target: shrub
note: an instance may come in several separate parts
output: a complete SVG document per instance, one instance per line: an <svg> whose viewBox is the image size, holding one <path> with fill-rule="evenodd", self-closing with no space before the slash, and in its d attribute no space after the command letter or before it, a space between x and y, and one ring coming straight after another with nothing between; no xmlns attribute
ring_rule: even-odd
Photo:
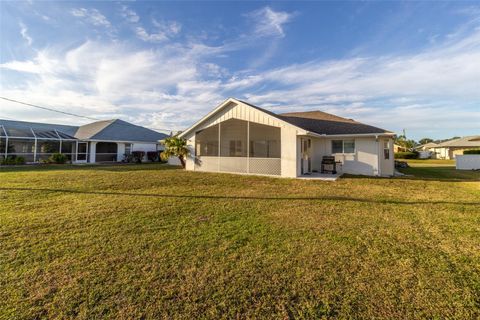
<svg viewBox="0 0 480 320"><path fill-rule="evenodd" d="M25 158L20 156L17 156L14 160L16 165L21 165L25 164Z"/></svg>
<svg viewBox="0 0 480 320"><path fill-rule="evenodd" d="M148 151L147 154L147 159L153 162L159 161L159 151Z"/></svg>
<svg viewBox="0 0 480 320"><path fill-rule="evenodd" d="M141 163L145 155L145 152L143 151L133 151L132 154L133 158L136 163Z"/></svg>
<svg viewBox="0 0 480 320"><path fill-rule="evenodd" d="M0 164L3 165L14 165L16 163L15 160L16 156L9 156L1 160Z"/></svg>
<svg viewBox="0 0 480 320"><path fill-rule="evenodd" d="M398 152L394 154L394 158L397 159L417 159L419 154L419 153L415 151L416 152Z"/></svg>
<svg viewBox="0 0 480 320"><path fill-rule="evenodd" d="M464 150L463 153L464 155L473 154L480 154L480 149L471 149L469 150Z"/></svg>
<svg viewBox="0 0 480 320"><path fill-rule="evenodd" d="M167 163L168 161L168 157L167 159L164 155L164 153L165 152L161 151L159 153L159 162L162 163Z"/></svg>
<svg viewBox="0 0 480 320"><path fill-rule="evenodd" d="M122 162L129 163L133 162L134 160L133 155L131 154L124 154L124 158L123 158Z"/></svg>
<svg viewBox="0 0 480 320"><path fill-rule="evenodd" d="M61 153L53 153L48 159L48 163L53 163L62 164L66 163L68 159L67 159L66 155L65 155Z"/></svg>

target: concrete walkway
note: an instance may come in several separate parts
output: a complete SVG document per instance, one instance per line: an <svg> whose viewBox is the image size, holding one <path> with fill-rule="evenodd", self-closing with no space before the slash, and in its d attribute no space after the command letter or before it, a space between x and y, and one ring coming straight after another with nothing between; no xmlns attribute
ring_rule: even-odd
<svg viewBox="0 0 480 320"><path fill-rule="evenodd" d="M313 180L333 181L335 181L344 173L329 174L323 173L317 173L316 172L306 175L299 176L298 179Z"/></svg>

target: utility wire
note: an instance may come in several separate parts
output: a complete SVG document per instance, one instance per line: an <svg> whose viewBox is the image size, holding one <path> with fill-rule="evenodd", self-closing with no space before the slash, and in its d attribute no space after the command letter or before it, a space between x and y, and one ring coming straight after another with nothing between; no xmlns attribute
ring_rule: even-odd
<svg viewBox="0 0 480 320"><path fill-rule="evenodd" d="M77 117L84 118L91 120L99 121L101 119L97 119L92 117L84 116L72 113L62 111L50 108L40 106L28 103L22 102L17 100L11 99L4 97L0 97L0 98L4 100L21 104L49 111Z"/></svg>
<svg viewBox="0 0 480 320"><path fill-rule="evenodd" d="M24 102L0 96L0 99L28 106L45 110L49 111L77 117L97 121L106 121L101 119L76 114L62 111L51 108L41 106ZM175 132L172 130L156 128L149 128L149 129L158 131Z"/></svg>

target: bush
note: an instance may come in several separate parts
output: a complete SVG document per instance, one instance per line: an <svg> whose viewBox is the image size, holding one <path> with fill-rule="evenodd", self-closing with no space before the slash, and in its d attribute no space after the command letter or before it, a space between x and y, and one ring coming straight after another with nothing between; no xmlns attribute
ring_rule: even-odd
<svg viewBox="0 0 480 320"><path fill-rule="evenodd" d="M15 163L15 156L9 156L7 157L2 159L0 162L1 165L14 165Z"/></svg>
<svg viewBox="0 0 480 320"><path fill-rule="evenodd" d="M394 154L394 158L397 159L417 159L419 154L419 153L415 151L416 152L398 152Z"/></svg>
<svg viewBox="0 0 480 320"><path fill-rule="evenodd" d="M159 151L148 151L147 154L147 159L150 161L154 162L159 161Z"/></svg>
<svg viewBox="0 0 480 320"><path fill-rule="evenodd" d="M141 163L145 155L145 152L143 151L133 151L132 154L133 158L136 163Z"/></svg>
<svg viewBox="0 0 480 320"><path fill-rule="evenodd" d="M122 162L126 163L130 163L134 161L134 159L132 155L133 154L124 154L124 158L123 158Z"/></svg>
<svg viewBox="0 0 480 320"><path fill-rule="evenodd" d="M162 151L160 151L159 154L159 162L162 163L167 163L168 161L168 157L165 157L165 153Z"/></svg>
<svg viewBox="0 0 480 320"><path fill-rule="evenodd" d="M8 157L1 160L0 163L2 165L21 165L25 164L25 158L20 156L8 156Z"/></svg>
<svg viewBox="0 0 480 320"><path fill-rule="evenodd" d="M469 150L464 150L463 153L464 155L473 154L480 154L480 149L471 149Z"/></svg>
<svg viewBox="0 0 480 320"><path fill-rule="evenodd" d="M15 160L15 164L17 165L21 165L25 164L25 158L20 156L18 156L13 160Z"/></svg>
<svg viewBox="0 0 480 320"><path fill-rule="evenodd" d="M61 153L53 153L48 159L48 163L51 163L62 164L66 163L68 159L67 159L66 155L65 155Z"/></svg>

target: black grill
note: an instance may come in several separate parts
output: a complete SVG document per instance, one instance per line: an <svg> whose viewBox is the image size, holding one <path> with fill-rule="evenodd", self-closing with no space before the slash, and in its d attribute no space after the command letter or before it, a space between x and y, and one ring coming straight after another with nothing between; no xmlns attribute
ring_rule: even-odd
<svg viewBox="0 0 480 320"><path fill-rule="evenodd" d="M321 164L321 173L328 173L335 174L337 173L336 168L335 156L323 156Z"/></svg>

